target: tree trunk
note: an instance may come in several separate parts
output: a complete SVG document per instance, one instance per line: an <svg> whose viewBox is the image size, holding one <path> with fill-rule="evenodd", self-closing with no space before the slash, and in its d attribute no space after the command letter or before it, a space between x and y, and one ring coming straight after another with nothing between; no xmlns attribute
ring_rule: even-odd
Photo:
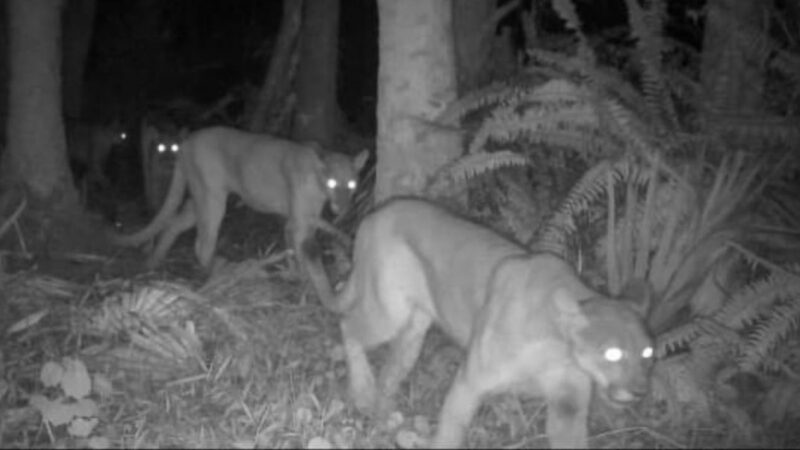
<svg viewBox="0 0 800 450"><path fill-rule="evenodd" d="M0 131L0 143L6 144L6 131L8 108L8 86L9 74L8 35L8 31L0 33L0 85L2 90L0 92L0 118L2 121ZM8 30L8 8L4 6L0 8L0 27L4 30Z"/></svg>
<svg viewBox="0 0 800 450"><path fill-rule="evenodd" d="M282 125L291 108L291 98L287 95L290 91L292 77L296 67L296 50L301 22L303 0L284 0L281 27L270 60L269 67L265 75L264 81L259 91L257 102L248 122L247 129L257 132L268 132L275 133Z"/></svg>
<svg viewBox="0 0 800 450"><path fill-rule="evenodd" d="M298 98L293 125L293 138L299 141L315 141L326 148L331 146L339 112L337 98L338 47L339 15L339 0L310 0L304 2L302 33L300 40L300 57L297 75L297 92Z"/></svg>
<svg viewBox="0 0 800 450"><path fill-rule="evenodd" d="M9 116L7 126L8 147L3 162L5 181L13 185L22 184L34 200L42 201L55 209L63 207L78 208L77 195L68 166L64 129L61 111L60 72L61 62L60 44L61 32L60 14L62 2L57 0L8 0L10 74L9 79Z"/></svg>
<svg viewBox="0 0 800 450"><path fill-rule="evenodd" d="M499 35L495 32L500 21L510 13L520 8L520 0L509 1L501 7L496 7L496 0L453 0L453 24L457 66L458 92L462 94L471 91L487 84L492 80L505 78L517 69L517 62L509 27L503 27ZM537 5L533 3L533 12Z"/></svg>
<svg viewBox="0 0 800 450"><path fill-rule="evenodd" d="M764 62L758 53L763 51L754 42L753 37L763 34L761 23L764 10L764 3L756 0L710 0L707 5L707 12L701 64L701 80L705 92L709 93L708 104L713 111L757 111L761 109L765 79Z"/></svg>
<svg viewBox="0 0 800 450"><path fill-rule="evenodd" d="M423 190L430 176L442 165L460 154L460 140L457 134L445 131L436 124L437 117L456 96L455 61L453 42L451 0L419 0L411 1L379 0L379 61L377 119L378 125L375 200L379 202L396 194L419 193Z"/></svg>
<svg viewBox="0 0 800 450"><path fill-rule="evenodd" d="M485 68L489 57L489 52L495 24L489 20L495 9L495 0L453 0L453 20L454 40L456 51L458 86L461 93L470 91L483 83L486 72Z"/></svg>
<svg viewBox="0 0 800 450"><path fill-rule="evenodd" d="M163 36L159 28L160 18L163 14L163 9L169 4L161 0L139 0L134 3L131 22L137 24L131 32L129 44L125 46L124 56L128 62L130 75L139 117L144 116L147 112L149 101L155 96L156 88L163 81L161 77L165 70L169 70L173 65L168 55Z"/></svg>
<svg viewBox="0 0 800 450"><path fill-rule="evenodd" d="M83 89L85 68L92 37L96 3L96 0L68 0L65 6L63 16L64 31L63 48L64 52L62 69L64 102L63 109L66 117L73 119L83 118L83 102L84 94Z"/></svg>

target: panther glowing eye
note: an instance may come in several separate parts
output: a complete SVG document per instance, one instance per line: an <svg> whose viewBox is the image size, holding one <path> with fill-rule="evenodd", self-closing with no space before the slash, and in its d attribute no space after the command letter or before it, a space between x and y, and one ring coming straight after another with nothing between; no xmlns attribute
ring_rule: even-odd
<svg viewBox="0 0 800 450"><path fill-rule="evenodd" d="M120 140L124 141L125 140L127 139L127 133L123 132L119 135Z"/></svg>
<svg viewBox="0 0 800 450"><path fill-rule="evenodd" d="M353 190L355 190L357 185L356 181L354 180L349 180L347 184L348 189Z"/></svg>
<svg viewBox="0 0 800 450"><path fill-rule="evenodd" d="M653 351L652 347L646 347L642 352L642 357L646 359L651 358L653 355Z"/></svg>
<svg viewBox="0 0 800 450"><path fill-rule="evenodd" d="M337 180L331 178L327 180L326 184L329 189L334 189L336 188L338 184Z"/></svg>
<svg viewBox="0 0 800 450"><path fill-rule="evenodd" d="M160 153L162 153L166 151L166 147L163 143L159 143L157 147L157 151Z"/></svg>
<svg viewBox="0 0 800 450"><path fill-rule="evenodd" d="M175 153L179 151L179 145L177 144L172 144L170 148L173 153Z"/></svg>
<svg viewBox="0 0 800 450"><path fill-rule="evenodd" d="M623 356L623 351L616 347L611 347L606 349L604 353L604 358L608 361L612 362L616 362L621 360Z"/></svg>

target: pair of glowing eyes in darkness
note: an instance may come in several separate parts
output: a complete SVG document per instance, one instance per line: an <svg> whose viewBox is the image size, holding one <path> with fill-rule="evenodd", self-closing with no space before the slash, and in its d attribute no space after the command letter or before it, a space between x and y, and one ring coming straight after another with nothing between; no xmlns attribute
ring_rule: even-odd
<svg viewBox="0 0 800 450"><path fill-rule="evenodd" d="M330 178L326 181L326 185L328 189L336 189L339 183L336 179ZM351 180L347 181L346 185L349 190L355 190L357 185L356 181L354 180Z"/></svg>
<svg viewBox="0 0 800 450"><path fill-rule="evenodd" d="M163 143L159 143L157 147L158 154L159 153L163 153L169 151L173 153L177 153L178 152L180 148L179 144L175 143L169 144L170 145Z"/></svg>
<svg viewBox="0 0 800 450"><path fill-rule="evenodd" d="M617 362L623 359L625 355L625 351L624 351L618 347L611 347L606 349L604 353L604 357L607 361L612 362ZM648 359L653 356L653 351L652 347L647 347L642 350L641 358Z"/></svg>

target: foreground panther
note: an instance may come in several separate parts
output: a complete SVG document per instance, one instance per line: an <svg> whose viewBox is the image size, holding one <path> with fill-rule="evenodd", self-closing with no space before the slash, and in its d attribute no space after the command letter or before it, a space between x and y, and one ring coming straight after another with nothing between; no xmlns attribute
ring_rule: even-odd
<svg viewBox="0 0 800 450"><path fill-rule="evenodd" d="M356 235L353 272L331 307L343 313L341 332L349 369L350 392L358 408L365 412L382 414L393 410L392 396L415 363L428 328L435 323L467 351L467 357L458 372L440 414L439 427L432 444L437 447L453 447L462 444L465 432L484 395L509 390L545 398L548 408L546 431L552 447L587 447L587 416L594 381L602 397L616 403L628 403L647 391L652 352L651 342L641 320L647 305L646 298L634 298L640 302L611 299L586 286L568 263L551 254L535 254L485 228L424 200L404 198L391 200L363 219ZM366 350L391 341L390 354L376 383L366 355Z"/></svg>

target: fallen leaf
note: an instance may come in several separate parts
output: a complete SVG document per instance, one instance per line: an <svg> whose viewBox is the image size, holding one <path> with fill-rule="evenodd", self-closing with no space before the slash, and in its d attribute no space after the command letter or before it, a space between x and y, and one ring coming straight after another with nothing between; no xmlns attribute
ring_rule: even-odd
<svg viewBox="0 0 800 450"><path fill-rule="evenodd" d="M88 396L91 390L91 379L87 369L83 362L77 359L67 357L63 359L64 373L61 384L62 388L67 396L70 396L76 399L80 399Z"/></svg>
<svg viewBox="0 0 800 450"><path fill-rule="evenodd" d="M57 386L61 381L63 377L64 373L64 367L58 363L51 361L49 361L43 365L40 374L40 379L46 387L50 387Z"/></svg>
<svg viewBox="0 0 800 450"><path fill-rule="evenodd" d="M106 449L112 447L109 439L105 437L93 437L87 440L87 447L94 449Z"/></svg>
<svg viewBox="0 0 800 450"><path fill-rule="evenodd" d="M420 437L417 433L411 430L404 429L399 431L395 437L395 441L398 447L405 449L411 449L420 447L424 447L426 443L424 439Z"/></svg>
<svg viewBox="0 0 800 450"><path fill-rule="evenodd" d="M36 325L42 318L46 316L50 309L43 309L29 315L18 321L9 327L6 334L9 335L19 332Z"/></svg>
<svg viewBox="0 0 800 450"><path fill-rule="evenodd" d="M73 436L78 437L87 437L97 425L100 420L95 417L91 418L75 417L70 423L67 429L68 433Z"/></svg>
<svg viewBox="0 0 800 450"><path fill-rule="evenodd" d="M398 411L393 411L388 417L385 422L386 429L392 430L398 428L403 424L405 419L402 413Z"/></svg>
<svg viewBox="0 0 800 450"><path fill-rule="evenodd" d="M334 449L333 445L326 439L322 437L317 436L309 440L309 441L306 447L308 449Z"/></svg>

